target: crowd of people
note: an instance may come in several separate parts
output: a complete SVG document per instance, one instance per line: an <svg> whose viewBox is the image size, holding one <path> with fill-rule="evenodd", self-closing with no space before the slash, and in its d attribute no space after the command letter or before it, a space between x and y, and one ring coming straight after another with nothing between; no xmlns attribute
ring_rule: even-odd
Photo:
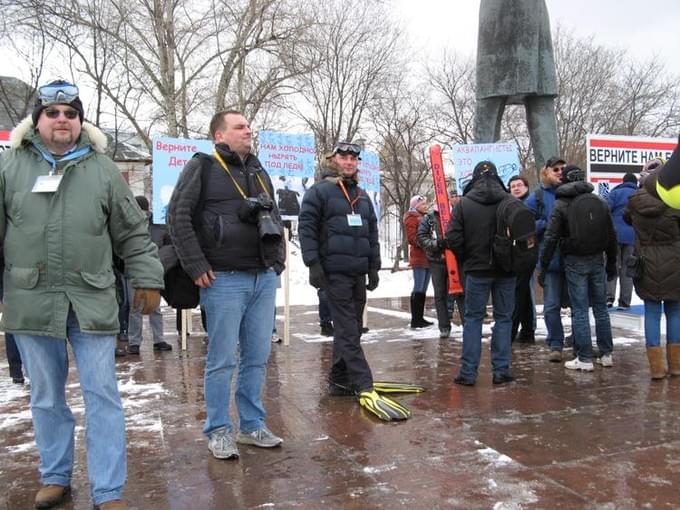
<svg viewBox="0 0 680 510"><path fill-rule="evenodd" d="M37 509L58 506L69 493L73 471L75 420L64 395L69 363L67 343L72 347L85 404L87 468L93 505L103 510L127 509L123 494L127 471L124 413L116 381L116 339L128 335L128 354L140 353L142 315L150 315L155 351L172 349L163 339L159 307L166 271L161 264L146 197L134 197L113 162L105 155L106 137L86 120L77 85L57 80L39 88L33 112L11 134L11 148L0 156L0 232L4 265L3 326L13 382L23 383L25 372L31 379L30 403L42 485L34 498ZM456 384L471 386L477 381L487 303L491 296L493 321L491 344L492 380L495 385L513 382L511 341L534 342L536 327L533 280L542 284L550 361L562 362L565 343L561 307L570 306L575 357L564 364L567 369L593 371L593 359L606 368L613 366L611 325L606 305L614 305L614 277L620 280L619 308L631 306L630 280L644 301L647 350L652 379L680 374L680 287L675 269L680 255L680 212L669 208L659 197L656 171L680 164L678 150L668 162L650 162L641 175L646 186L639 190L632 173L610 194L610 206L595 195L582 170L558 158L549 159L541 171L541 185L531 194L525 176L510 178L509 193L491 160L478 163L460 198L451 190L452 216L446 230L424 196L412 197L404 222L411 249L414 284L411 296L411 328L430 327L424 316L427 286L432 279L440 339L451 336L451 315L456 304L463 327L463 346ZM213 154L196 154L181 172L167 210L167 237L185 276L197 286L208 338L204 377L206 416L203 431L209 452L217 459L239 459L239 445L275 449L284 441L269 429L262 397L275 322L275 293L285 261L284 230L270 177L252 151L252 129L241 111L225 110L213 115L208 129L215 144ZM358 169L362 146L340 141L324 159L322 179L306 191L299 213L299 234L303 260L309 268L309 283L319 289L321 333L334 336L327 390L330 396L354 397L359 405L383 421L410 419L411 411L391 395L423 391L416 385L375 380L361 342L367 293L378 288L381 264L377 217L371 201L360 185ZM497 257L500 206L510 200L531 213L531 236L523 241L529 254L537 242L541 248L537 268L516 270ZM464 293L449 296L445 250L452 250L458 261ZM594 309L599 357L593 357L588 308ZM661 347L660 316L666 314L666 362ZM238 424L230 412L233 377ZM128 295L129 310L119 306Z"/></svg>

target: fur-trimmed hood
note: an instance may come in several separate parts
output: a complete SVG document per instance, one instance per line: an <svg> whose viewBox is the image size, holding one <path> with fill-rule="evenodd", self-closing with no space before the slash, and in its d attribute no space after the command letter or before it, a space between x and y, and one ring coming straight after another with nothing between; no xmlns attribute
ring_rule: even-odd
<svg viewBox="0 0 680 510"><path fill-rule="evenodd" d="M83 122L82 126L81 139L84 132L89 142L94 151L100 153L104 154L107 146L107 139L104 133L97 127L87 122ZM22 144L22 140L32 137L34 125L30 114L18 124L12 131L10 135L10 142L11 148L19 148ZM78 143L83 142L80 139Z"/></svg>

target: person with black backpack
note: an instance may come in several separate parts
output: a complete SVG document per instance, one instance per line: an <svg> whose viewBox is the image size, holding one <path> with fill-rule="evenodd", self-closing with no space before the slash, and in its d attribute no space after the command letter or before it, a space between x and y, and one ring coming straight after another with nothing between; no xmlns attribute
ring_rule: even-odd
<svg viewBox="0 0 680 510"><path fill-rule="evenodd" d="M617 241L612 219L607 203L593 192L593 185L585 181L585 173L575 165L568 165L562 173L561 182L556 194L557 199L545 237L545 244L541 259L542 268L546 268L558 245L564 260L565 272L571 305L575 358L564 365L566 369L593 371L593 358L588 306L592 308L595 319L597 343L600 353L597 362L605 367L613 366L612 350L613 344L610 319L607 307L607 282L616 276ZM546 270L542 269L538 277L541 286L545 283Z"/></svg>
<svg viewBox="0 0 680 510"><path fill-rule="evenodd" d="M460 371L453 383L468 386L475 386L481 354L482 327L486 313L486 306L490 293L492 296L494 325L492 329L491 345L492 379L493 384L504 384L514 380L510 372L512 315L514 307L515 275L512 269L504 268L501 261L493 255L495 238L497 233L497 210L505 198L510 197L498 175L495 165L489 161L482 161L474 167L472 179L465 187L463 197L455 207L446 234L446 244L454 251L456 258L465 272L465 308L463 332L463 346Z"/></svg>

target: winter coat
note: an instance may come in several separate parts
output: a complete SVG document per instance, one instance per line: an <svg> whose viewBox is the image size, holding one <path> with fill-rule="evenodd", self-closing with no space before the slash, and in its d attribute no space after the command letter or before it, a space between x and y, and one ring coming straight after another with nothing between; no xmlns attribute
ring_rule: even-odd
<svg viewBox="0 0 680 510"><path fill-rule="evenodd" d="M592 192L594 188L590 183L582 181L576 181L559 186L556 193L557 199L544 239L544 250L541 254L540 259L544 268L559 246L563 251L562 255L568 255L561 240L569 237L568 211L571 201L578 195ZM605 202L602 200L602 206L606 211L607 224L603 228L601 234L607 238L606 252L608 273L615 272L617 253L617 246L616 235L610 213ZM593 239L591 244L598 244L599 239ZM590 241L585 244L590 245Z"/></svg>
<svg viewBox="0 0 680 510"><path fill-rule="evenodd" d="M532 212L536 219L536 231L539 241L539 258L538 269L541 269L542 254L544 249L544 236L554 208L556 199L556 187L547 187L541 183L542 201L537 198L537 191L532 192L524 202ZM548 266L548 272L564 272L560 252L556 251L550 260Z"/></svg>
<svg viewBox="0 0 680 510"><path fill-rule="evenodd" d="M607 197L607 201L612 214L615 230L616 230L618 243L628 245L634 244L635 239L635 235L633 227L623 221L623 213L627 206L629 199L638 189L636 184L631 182L624 182L613 189Z"/></svg>
<svg viewBox="0 0 680 510"><path fill-rule="evenodd" d="M142 212L115 164L104 153L107 138L97 128L87 123L83 124L77 147L88 152L74 159L57 163L57 172L63 176L56 192L42 193L31 192L37 177L48 175L52 168L39 149L42 144L29 116L17 126L11 136L11 148L0 155L0 238L4 243L4 310L2 326L9 333L66 338L66 323L70 305L73 309L83 332L96 335L116 335L119 331L118 308L113 267L114 253L123 259L133 288L163 289L163 271L158 256L158 249L149 237L147 216Z"/></svg>
<svg viewBox="0 0 680 510"><path fill-rule="evenodd" d="M225 144L218 144L215 148L229 168L231 177L213 156L197 154L186 164L180 175L169 204L167 219L168 230L182 266L188 275L194 280L208 271L260 271L272 268L278 273L282 272L285 260L282 223L276 206L273 202L273 188L270 178L254 155L249 154L244 161ZM263 240L258 231L258 222L256 213L244 219L239 214L246 202L235 184L234 179L249 198L263 194L271 200L271 217L281 235L278 239L270 237ZM203 165L208 174L202 174ZM207 189L202 189L205 181Z"/></svg>
<svg viewBox="0 0 680 510"><path fill-rule="evenodd" d="M404 214L403 221L409 246L409 262L411 267L425 268L429 267L428 260L424 251L418 243L417 236L418 227L424 215L417 211L411 209Z"/></svg>
<svg viewBox="0 0 680 510"><path fill-rule="evenodd" d="M322 180L313 186L305 193L300 211L298 229L304 264L308 267L320 261L325 272L353 275L366 274L370 271L380 269L381 264L377 220L371 201L365 191L359 187L355 176L351 179L338 177L334 172L328 171L323 176ZM361 226L350 226L348 216L353 213L361 216ZM355 203L351 206L340 185L342 181L350 200Z"/></svg>
<svg viewBox="0 0 680 510"><path fill-rule="evenodd" d="M441 227L438 211L432 211L423 216L418 226L416 239L418 244L424 252L429 262L434 263L445 263L445 257L444 250L438 246L438 241L444 239L441 233Z"/></svg>
<svg viewBox="0 0 680 510"><path fill-rule="evenodd" d="M680 300L680 236L680 210L670 208L659 199L652 196L645 189L641 189L631 196L623 218L631 223L635 231L635 252L643 257L643 273L642 278L634 278L634 285L637 293L642 299L655 301L670 300Z"/></svg>
<svg viewBox="0 0 680 510"><path fill-rule="evenodd" d="M498 177L482 176L467 185L464 195L454 209L446 235L447 245L453 250L459 265L461 264L466 274L471 273L480 276L508 276L496 264L493 256L492 245L496 230L496 210L500 201L508 195Z"/></svg>
<svg viewBox="0 0 680 510"><path fill-rule="evenodd" d="M557 96L557 83L548 11L544 0L482 0L480 6L476 77L478 99L501 96L509 97L511 103L519 103L526 95Z"/></svg>

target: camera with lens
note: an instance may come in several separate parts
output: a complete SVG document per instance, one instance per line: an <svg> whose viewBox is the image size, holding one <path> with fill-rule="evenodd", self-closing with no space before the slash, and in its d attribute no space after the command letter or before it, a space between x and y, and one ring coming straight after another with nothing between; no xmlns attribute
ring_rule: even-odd
<svg viewBox="0 0 680 510"><path fill-rule="evenodd" d="M274 204L273 200L265 193L261 193L258 197L246 197L239 208L238 215L240 220L245 223L257 224L260 238L267 241L278 241L281 237L281 233L279 227L272 217L271 214Z"/></svg>

